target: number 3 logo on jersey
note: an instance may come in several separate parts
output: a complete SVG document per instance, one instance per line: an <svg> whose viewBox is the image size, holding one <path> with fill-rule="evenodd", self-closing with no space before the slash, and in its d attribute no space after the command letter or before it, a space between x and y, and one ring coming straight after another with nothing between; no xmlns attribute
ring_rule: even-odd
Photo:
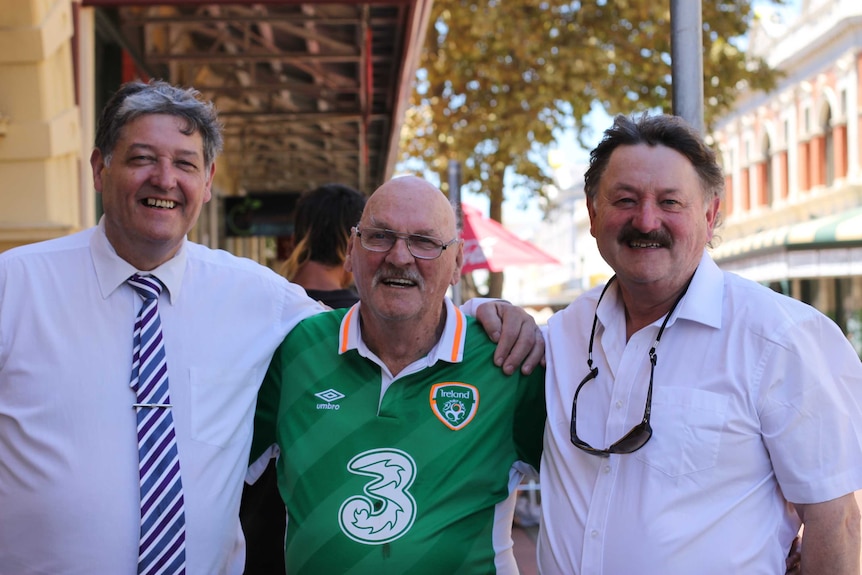
<svg viewBox="0 0 862 575"><path fill-rule="evenodd" d="M339 511L339 524L345 535L360 543L375 545L391 542L401 537L412 527L416 514L416 503L409 490L416 476L416 464L408 454L400 450L382 448L364 452L352 458L346 468L353 474L369 476L375 479L366 484L363 489L365 496L358 495L345 500Z"/></svg>

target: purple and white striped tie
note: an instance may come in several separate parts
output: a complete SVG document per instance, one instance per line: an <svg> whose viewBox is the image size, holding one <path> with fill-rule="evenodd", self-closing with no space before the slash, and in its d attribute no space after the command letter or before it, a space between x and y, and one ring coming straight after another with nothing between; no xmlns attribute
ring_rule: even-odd
<svg viewBox="0 0 862 575"><path fill-rule="evenodd" d="M177 575L185 573L185 525L184 502L177 445L170 401L166 359L158 307L158 299L163 286L155 276L135 274L127 281L144 300L135 324L132 371L130 384L136 395L137 430L139 451L141 518L138 570L139 575Z"/></svg>

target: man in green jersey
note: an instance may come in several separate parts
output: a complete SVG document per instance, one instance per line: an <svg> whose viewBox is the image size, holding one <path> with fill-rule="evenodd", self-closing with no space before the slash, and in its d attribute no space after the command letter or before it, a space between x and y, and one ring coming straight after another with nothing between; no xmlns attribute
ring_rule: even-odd
<svg viewBox="0 0 862 575"><path fill-rule="evenodd" d="M458 573L518 573L512 550L511 529L517 484L528 465L539 466L544 418L544 369L507 376L493 364L494 346L480 326L454 306L445 294L460 278L462 243L457 236L455 213L441 191L421 178L405 177L385 183L370 197L359 224L353 230L345 266L354 276L361 301L348 310L337 310L306 319L293 329L275 354L259 395L252 455L257 458L275 443L279 449L279 487L288 511L285 557L287 573L421 574Z"/></svg>

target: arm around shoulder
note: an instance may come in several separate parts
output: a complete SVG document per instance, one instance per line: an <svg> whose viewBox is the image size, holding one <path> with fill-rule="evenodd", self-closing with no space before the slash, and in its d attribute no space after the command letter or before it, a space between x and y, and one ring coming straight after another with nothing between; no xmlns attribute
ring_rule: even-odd
<svg viewBox="0 0 862 575"><path fill-rule="evenodd" d="M497 345L494 355L494 363L508 375L512 375L520 364L522 374L530 374L536 366L544 362L544 340L534 319L523 309L503 300L487 300L477 306L468 305L474 300L470 300L461 308L469 315L474 315L489 336Z"/></svg>

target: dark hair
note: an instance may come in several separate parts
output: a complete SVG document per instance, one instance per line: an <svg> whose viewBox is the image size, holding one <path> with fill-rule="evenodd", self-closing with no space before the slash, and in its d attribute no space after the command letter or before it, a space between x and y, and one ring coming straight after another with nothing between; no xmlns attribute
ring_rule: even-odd
<svg viewBox="0 0 862 575"><path fill-rule="evenodd" d="M587 197L594 198L598 191L600 180L606 169L613 151L619 146L645 144L651 146L661 145L675 150L687 158L697 172L706 201L723 197L725 185L724 174L716 159L715 153L705 142L700 133L680 117L664 114L650 116L646 113L637 118L632 118L622 115L616 115L613 126L606 130L600 143L591 151L589 167L585 174L585 192Z"/></svg>
<svg viewBox="0 0 862 575"><path fill-rule="evenodd" d="M352 227L359 222L366 202L366 196L353 188L339 184L326 184L302 194L296 204L294 235L294 248L284 266L284 275L290 280L305 262L312 261L331 266L340 265L344 262Z"/></svg>
<svg viewBox="0 0 862 575"><path fill-rule="evenodd" d="M160 80L152 80L148 83L134 81L123 84L109 100L100 114L95 140L95 144L108 164L124 125L142 116L153 114L165 114L180 117L186 121L186 128L181 132L188 135L200 132L203 143L204 164L208 169L222 149L223 141L220 124L213 103L202 100L197 90L180 88Z"/></svg>

